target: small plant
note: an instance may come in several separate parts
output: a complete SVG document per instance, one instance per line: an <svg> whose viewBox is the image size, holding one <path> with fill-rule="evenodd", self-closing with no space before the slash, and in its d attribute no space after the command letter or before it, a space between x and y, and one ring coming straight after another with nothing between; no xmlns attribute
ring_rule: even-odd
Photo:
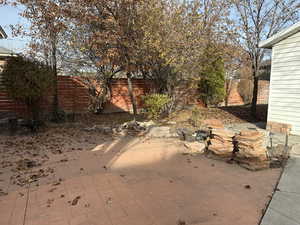
<svg viewBox="0 0 300 225"><path fill-rule="evenodd" d="M44 64L40 62L35 60L29 59L19 56L20 57L13 57L9 58L4 66L3 71L1 75L4 89L8 94L11 98L18 102L22 103L26 105L29 112L30 121L40 121L40 111L41 109L40 104L45 93L49 92L51 90L53 74L50 68Z"/></svg>
<svg viewBox="0 0 300 225"><path fill-rule="evenodd" d="M196 127L200 126L201 122L201 113L200 109L196 106L195 105L192 109L191 113L191 117L189 121L192 126Z"/></svg>
<svg viewBox="0 0 300 225"><path fill-rule="evenodd" d="M150 94L144 97L144 102L146 107L147 113L150 118L157 119L161 114L164 110L166 106L171 100L169 96L165 94L160 94L156 93L154 94Z"/></svg>

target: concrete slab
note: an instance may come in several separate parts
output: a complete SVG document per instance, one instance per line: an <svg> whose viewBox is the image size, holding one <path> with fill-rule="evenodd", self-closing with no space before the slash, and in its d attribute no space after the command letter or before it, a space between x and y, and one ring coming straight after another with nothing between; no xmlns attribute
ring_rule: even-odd
<svg viewBox="0 0 300 225"><path fill-rule="evenodd" d="M269 136L269 132L265 130L265 123L260 123L262 122L258 123L236 123L228 125L226 125L226 128L234 130L236 132L238 132L242 130L256 130L265 131L267 136ZM273 133L272 140L272 145L275 146L279 145L280 144L285 144L286 140L286 135L278 133ZM289 135L288 141L288 145L290 146L294 146L295 145L300 144L300 136L293 135ZM267 141L267 146L269 146L271 145L270 140L270 138L269 138L265 141ZM300 150L299 153L300 155Z"/></svg>
<svg viewBox="0 0 300 225"><path fill-rule="evenodd" d="M294 157L300 157L300 140L299 143L295 144L292 148L290 152L290 155Z"/></svg>
<svg viewBox="0 0 300 225"><path fill-rule="evenodd" d="M277 191L274 195L265 216L262 221L261 225L299 225L300 223L300 195L298 194L283 192Z"/></svg>
<svg viewBox="0 0 300 225"><path fill-rule="evenodd" d="M50 155L49 161L39 168L50 167L55 168L54 176L48 177L43 182L40 178L38 187L31 183L28 189L21 187L15 191L8 190L8 195L0 196L0 225L126 225L174 225L178 224L199 225L253 225L258 224L261 214L278 178L280 170L276 169L253 172L244 169L234 164L228 164L220 160L209 159L201 155L182 154L186 149L178 139L151 139L128 137L104 141L99 139L99 133L89 133L83 138L70 136L62 138L62 142L67 144L57 143L58 138L53 138L58 132L50 134L51 140L40 138L41 145L62 146L62 154ZM0 159L7 155L6 141L0 141L0 148L6 151L0 151ZM81 151L69 151L71 143L77 149L80 145ZM5 178L6 174L0 174L0 180ZM0 168L0 172L10 172ZM239 211L233 209L233 205L237 207Z"/></svg>
<svg viewBox="0 0 300 225"><path fill-rule="evenodd" d="M282 175L281 179L279 183L278 188L281 191L295 193L296 193L300 194L300 181L299 177L300 171L300 158L296 158L292 157L293 158L290 158L286 167Z"/></svg>
<svg viewBox="0 0 300 225"><path fill-rule="evenodd" d="M300 158L298 154L300 151L300 145L293 146L293 152L290 159L288 161L278 185L278 187L273 197L260 225L300 225L300 181L299 177L300 171Z"/></svg>
<svg viewBox="0 0 300 225"><path fill-rule="evenodd" d="M262 225L295 225L299 225L299 223L290 218L283 216L281 213L274 210L270 208L269 208L266 215L265 216L261 224Z"/></svg>

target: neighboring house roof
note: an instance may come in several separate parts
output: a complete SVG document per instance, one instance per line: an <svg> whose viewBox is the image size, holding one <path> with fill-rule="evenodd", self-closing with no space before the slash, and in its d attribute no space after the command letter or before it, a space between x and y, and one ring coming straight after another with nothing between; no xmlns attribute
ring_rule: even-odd
<svg viewBox="0 0 300 225"><path fill-rule="evenodd" d="M7 35L2 27L0 25L0 39L8 38L7 37Z"/></svg>
<svg viewBox="0 0 300 225"><path fill-rule="evenodd" d="M16 56L16 52L15 54L13 51L6 48L0 46L0 57L3 56L1 57L5 56L4 57L12 56Z"/></svg>
<svg viewBox="0 0 300 225"><path fill-rule="evenodd" d="M291 36L300 31L300 22L298 22L288 28L274 35L266 40L260 42L259 47L264 48L270 48L279 42Z"/></svg>

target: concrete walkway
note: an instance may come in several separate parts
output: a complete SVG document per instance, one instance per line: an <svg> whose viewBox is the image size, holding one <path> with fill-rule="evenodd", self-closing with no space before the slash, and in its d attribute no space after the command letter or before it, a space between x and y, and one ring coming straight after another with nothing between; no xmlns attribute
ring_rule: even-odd
<svg viewBox="0 0 300 225"><path fill-rule="evenodd" d="M290 154L291 158L289 159L285 169L279 182L278 188L274 194L266 213L263 218L261 225L300 225L300 163L300 144L298 144L293 146Z"/></svg>

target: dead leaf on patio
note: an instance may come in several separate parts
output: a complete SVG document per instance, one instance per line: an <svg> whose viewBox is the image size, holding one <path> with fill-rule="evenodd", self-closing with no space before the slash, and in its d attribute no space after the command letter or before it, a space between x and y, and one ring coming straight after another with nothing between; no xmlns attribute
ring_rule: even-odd
<svg viewBox="0 0 300 225"><path fill-rule="evenodd" d="M112 198L110 197L106 200L106 204L112 204Z"/></svg>
<svg viewBox="0 0 300 225"><path fill-rule="evenodd" d="M187 225L187 223L183 220L179 220L177 224L178 225Z"/></svg>
<svg viewBox="0 0 300 225"><path fill-rule="evenodd" d="M251 186L249 185L245 185L244 188L247 189L251 189Z"/></svg>
<svg viewBox="0 0 300 225"><path fill-rule="evenodd" d="M54 192L57 188L52 188L48 191L50 192Z"/></svg>
<svg viewBox="0 0 300 225"><path fill-rule="evenodd" d="M50 207L50 206L54 201L54 199L48 199L47 202L47 206Z"/></svg>
<svg viewBox="0 0 300 225"><path fill-rule="evenodd" d="M74 199L73 200L71 203L72 207L73 206L77 205L78 202L81 197L79 196L78 196Z"/></svg>

